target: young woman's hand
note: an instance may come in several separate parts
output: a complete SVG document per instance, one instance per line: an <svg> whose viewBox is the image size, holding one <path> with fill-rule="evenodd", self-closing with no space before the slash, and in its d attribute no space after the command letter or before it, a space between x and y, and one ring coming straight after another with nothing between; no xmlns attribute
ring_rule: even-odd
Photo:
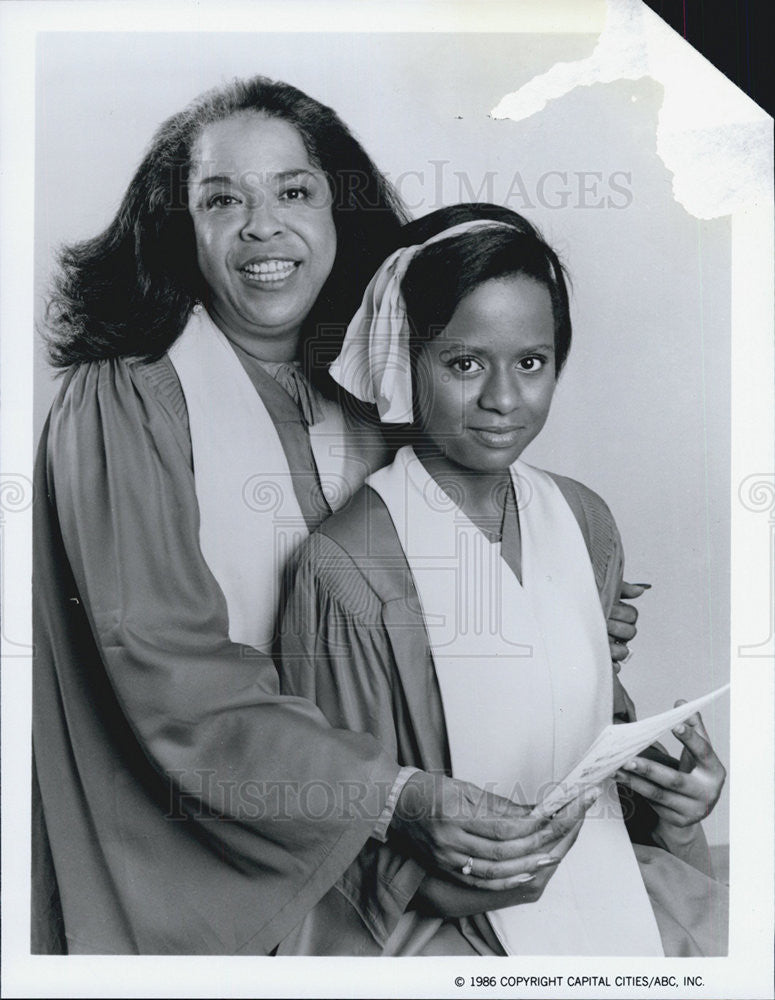
<svg viewBox="0 0 775 1000"><path fill-rule="evenodd" d="M607 627L611 657L615 663L627 658L629 651L627 644L634 638L637 632L636 624L638 616L638 610L630 604L623 603L623 599L633 600L650 588L650 584L631 584L623 581L621 586L619 599L613 606L607 621Z"/></svg>
<svg viewBox="0 0 775 1000"><path fill-rule="evenodd" d="M667 841L686 840L692 837L697 824L709 814L719 799L726 777L726 770L714 751L700 715L696 713L673 731L682 744L683 748L677 769L637 756L616 773L616 780L632 789L648 800L659 817L657 832ZM685 700L678 700L675 705L685 704Z"/></svg>
<svg viewBox="0 0 775 1000"><path fill-rule="evenodd" d="M407 782L399 797L391 827L394 834L409 842L410 849L430 871L435 871L462 885L496 891L524 886L535 879L540 884L572 846L587 810L600 792L596 789L587 791L550 818L530 815L531 807L520 805L466 782L417 771Z"/></svg>

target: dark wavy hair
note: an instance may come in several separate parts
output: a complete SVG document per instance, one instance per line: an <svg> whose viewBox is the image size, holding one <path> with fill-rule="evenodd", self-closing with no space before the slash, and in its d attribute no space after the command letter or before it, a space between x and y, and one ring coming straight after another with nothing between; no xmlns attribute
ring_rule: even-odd
<svg viewBox="0 0 775 1000"><path fill-rule="evenodd" d="M49 357L54 366L63 368L77 363L120 356L160 357L180 334L197 299L206 299L206 289L197 264L193 224L188 211L187 182L192 149L205 126L247 110L287 121L297 129L312 162L326 173L331 188L333 216L338 239L335 264L302 330L302 342L315 336L315 350L303 351L310 375L317 377L336 354L347 322L359 305L365 287L375 269L395 244L406 216L399 197L336 113L292 86L259 76L209 91L162 124L131 181L116 216L104 232L92 239L64 247L59 254L59 270L46 316Z"/></svg>
<svg viewBox="0 0 775 1000"><path fill-rule="evenodd" d="M421 244L447 229L464 222L479 220L492 220L507 223L509 227L491 227L473 229L429 245L417 253L408 266L401 288L411 326L413 346L435 336L448 324L461 300L483 282L513 275L526 275L544 285L550 293L554 319L555 371L558 376L569 354L572 332L565 270L557 255L531 223L511 210L487 203L464 203L440 209L406 225L401 232L399 245L410 246Z"/></svg>

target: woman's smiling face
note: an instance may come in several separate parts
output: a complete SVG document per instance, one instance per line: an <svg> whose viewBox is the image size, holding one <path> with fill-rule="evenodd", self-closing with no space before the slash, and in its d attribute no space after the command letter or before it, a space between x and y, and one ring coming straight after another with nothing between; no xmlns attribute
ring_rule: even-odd
<svg viewBox="0 0 775 1000"><path fill-rule="evenodd" d="M482 472L499 472L508 468L542 429L547 418L555 387L554 317L549 289L531 277L517 275L485 281L463 298L443 331L420 348L416 367L418 422L424 441L440 451L452 465Z"/></svg>
<svg viewBox="0 0 775 1000"><path fill-rule="evenodd" d="M329 186L321 169L311 162L297 129L286 121L248 111L206 126L195 145L189 175L189 209L195 229L198 265L211 293L207 307L224 334L254 355L268 361L288 360L296 355L299 331L330 273L337 249Z"/></svg>

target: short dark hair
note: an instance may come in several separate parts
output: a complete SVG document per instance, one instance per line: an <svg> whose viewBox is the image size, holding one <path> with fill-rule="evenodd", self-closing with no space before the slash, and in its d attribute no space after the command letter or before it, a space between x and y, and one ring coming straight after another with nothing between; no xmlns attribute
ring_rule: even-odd
<svg viewBox="0 0 775 1000"><path fill-rule="evenodd" d="M510 209L484 203L466 203L440 209L406 225L401 232L400 245L409 246L422 244L430 238L460 223L477 220L490 220L507 223L508 226L476 228L429 245L415 255L408 267L401 286L415 345L436 335L448 324L461 300L483 282L513 275L526 275L545 286L550 293L554 318L555 372L559 374L568 356L571 340L571 324L565 271L557 255L531 223Z"/></svg>
<svg viewBox="0 0 775 1000"><path fill-rule="evenodd" d="M326 173L331 188L333 216L337 234L337 253L334 266L302 330L302 341L315 334L322 344L308 360L319 373L338 350L345 327L357 308L369 278L397 241L399 229L406 218L400 199L335 111L288 84L257 76L209 91L162 124L130 183L117 214L106 230L95 238L63 248L59 255L59 270L47 314L49 356L55 367L66 367L76 363L125 355L155 358L164 353L181 332L196 301L207 297L197 263L193 225L187 207L188 172L194 145L205 126L249 110L286 121L297 129L311 160Z"/></svg>

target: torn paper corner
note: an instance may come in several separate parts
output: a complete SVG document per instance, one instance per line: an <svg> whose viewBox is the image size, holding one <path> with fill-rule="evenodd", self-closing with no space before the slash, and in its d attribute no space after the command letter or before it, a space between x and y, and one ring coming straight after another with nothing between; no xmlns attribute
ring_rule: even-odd
<svg viewBox="0 0 775 1000"><path fill-rule="evenodd" d="M522 120L541 111L549 102L563 97L577 87L650 77L662 85L664 93L657 124L657 153L673 176L673 196L691 214L704 220L730 214L746 205L766 202L772 198L772 119L644 4L641 0L607 0L607 20L592 55L585 59L555 64L552 68L503 98L491 113L492 118Z"/></svg>

